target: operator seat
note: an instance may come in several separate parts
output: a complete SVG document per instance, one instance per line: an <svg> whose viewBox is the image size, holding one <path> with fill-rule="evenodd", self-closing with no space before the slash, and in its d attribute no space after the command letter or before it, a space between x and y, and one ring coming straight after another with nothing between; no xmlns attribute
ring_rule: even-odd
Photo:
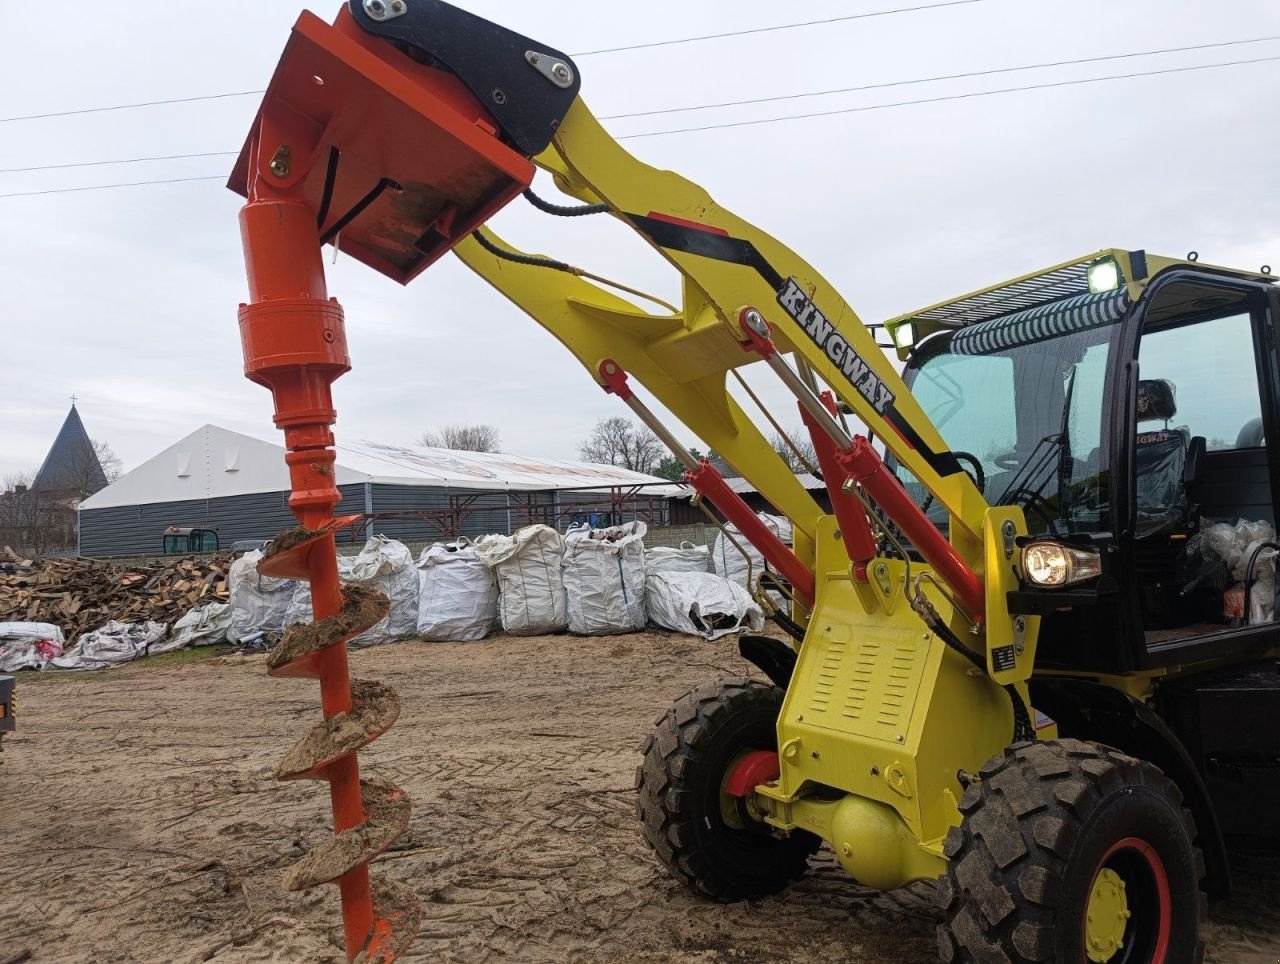
<svg viewBox="0 0 1280 964"><path fill-rule="evenodd" d="M1207 445L1204 436L1192 437L1187 429L1168 427L1176 412L1176 387L1165 379L1140 380L1137 393L1138 433L1135 442L1136 541L1135 559L1142 598L1145 628L1168 628L1190 624L1205 619L1206 599L1184 597L1182 590L1189 580L1188 569L1192 562L1187 556L1188 539L1197 529L1196 489ZM1145 428L1143 423L1163 422L1161 427Z"/></svg>
<svg viewBox="0 0 1280 964"><path fill-rule="evenodd" d="M1185 532L1191 521L1191 491L1198 476L1206 445L1204 437L1191 437L1186 428L1169 428L1168 424L1176 415L1176 389L1172 382L1160 378L1139 381L1137 395L1137 421L1139 425L1135 451L1137 521L1136 538L1143 539L1160 532ZM1163 427L1145 431L1141 424L1152 421L1163 421Z"/></svg>

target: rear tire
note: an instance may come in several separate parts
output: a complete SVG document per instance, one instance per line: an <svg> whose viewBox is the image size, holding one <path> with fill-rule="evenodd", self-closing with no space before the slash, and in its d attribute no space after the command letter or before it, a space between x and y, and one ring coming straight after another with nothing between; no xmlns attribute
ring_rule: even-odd
<svg viewBox="0 0 1280 964"><path fill-rule="evenodd" d="M779 688L748 679L729 679L702 685L679 699L657 722L642 749L644 759L637 772L638 814L645 839L673 876L698 895L729 902L776 893L805 873L809 858L821 845L818 837L800 830L785 836L751 817L743 802L723 795L722 785L732 765L748 751L777 749L776 724L784 696Z"/></svg>
<svg viewBox="0 0 1280 964"><path fill-rule="evenodd" d="M1199 886L1205 871L1193 820L1176 786L1157 767L1097 744L1071 740L1014 745L984 767L961 801L962 824L949 833L945 850L950 864L939 891L947 922L938 932L942 960L1002 964L1055 961L1071 964L1200 964L1205 953L1200 933L1207 902Z"/></svg>

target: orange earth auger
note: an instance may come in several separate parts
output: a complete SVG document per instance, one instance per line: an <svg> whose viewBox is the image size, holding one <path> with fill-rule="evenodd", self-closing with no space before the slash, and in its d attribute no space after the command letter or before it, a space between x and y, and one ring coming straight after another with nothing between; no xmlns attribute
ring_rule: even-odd
<svg viewBox="0 0 1280 964"><path fill-rule="evenodd" d="M506 118L500 128L524 139L513 147L498 138L499 125L457 76L405 57L392 36L376 37L368 28L402 21L420 30L424 14L444 46L483 43L493 26L450 7L417 1L411 18L405 0L357 0L330 26L307 12L300 17L267 91L228 186L248 199L240 217L251 299L239 313L246 376L273 392L276 425L284 432L292 489L290 505L301 527L276 539L260 570L268 575L310 580L316 623L290 630L269 660L273 675L319 679L324 720L276 768L280 779L315 779L329 782L336 836L288 871L285 886L299 890L331 881L340 888L348 959L390 962L412 941L419 920L415 899L403 889L370 883L367 864L408 827L408 798L396 787L360 778L356 752L386 730L399 714L395 693L375 683L350 680L345 642L386 615L386 601L340 588L333 535L359 517L333 518L340 496L335 484L332 383L349 369L341 306L327 294L320 249L329 243L400 283L408 282L530 185L535 171L528 158L545 148L577 92L576 78L564 85L555 77L532 105L502 78L514 68L512 57L488 56L490 76L481 81L493 110L517 109L524 123ZM553 62L562 55L529 41L514 55L528 72L524 51L538 49Z"/></svg>

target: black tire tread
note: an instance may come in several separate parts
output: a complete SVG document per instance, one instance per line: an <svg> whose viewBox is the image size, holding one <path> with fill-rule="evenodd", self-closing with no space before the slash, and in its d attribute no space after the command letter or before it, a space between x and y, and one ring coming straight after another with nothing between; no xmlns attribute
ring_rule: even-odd
<svg viewBox="0 0 1280 964"><path fill-rule="evenodd" d="M718 861L694 822L691 773L697 769L716 730L728 717L749 707L764 712L767 706L775 718L781 706L782 692L777 687L747 678L727 678L701 685L683 696L655 721L655 728L642 745L643 760L636 773L637 811L645 840L674 877L695 893L725 903L779 892L806 872L809 858L822 842L812 835L801 832L778 838L766 870L750 877L731 872Z"/></svg>
<svg viewBox="0 0 1280 964"><path fill-rule="evenodd" d="M987 964L1023 964L1053 960L1058 881L1089 813L1103 798L1128 786L1145 785L1167 800L1179 813L1190 840L1196 841L1195 823L1176 785L1155 766L1099 744L1071 739L1014 744L980 770L980 779L969 786L960 804L963 823L949 832L945 849L949 862L947 875L940 881L939 898L947 921L937 929L941 960ZM1189 961L1200 962L1205 954L1203 940L1189 951ZM1193 854L1199 880L1204 876L1204 858L1197 847ZM1202 892L1199 904L1201 929L1207 916L1207 901Z"/></svg>

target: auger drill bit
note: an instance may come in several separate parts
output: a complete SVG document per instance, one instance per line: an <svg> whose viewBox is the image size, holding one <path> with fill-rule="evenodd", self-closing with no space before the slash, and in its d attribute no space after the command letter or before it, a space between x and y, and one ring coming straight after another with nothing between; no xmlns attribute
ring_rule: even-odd
<svg viewBox="0 0 1280 964"><path fill-rule="evenodd" d="M577 95L578 82L563 55L436 0L349 0L332 25L303 12L279 62L228 185L247 199L241 224L251 298L239 311L246 375L273 392L276 425L284 432L292 490L290 505L301 526L278 537L259 571L311 582L315 623L291 629L269 659L272 675L318 679L324 717L277 766L278 778L323 780L329 784L336 835L289 870L285 886L298 890L333 881L341 892L347 954L350 961L390 961L407 946L417 928L417 907L410 893L384 885L370 885L367 863L404 831L408 821L408 798L391 784L361 780L356 753L392 725L400 709L394 693L376 683L349 680L347 641L385 616L387 600L339 585L334 535L358 517L333 518L341 496L335 484L332 383L349 369L341 307L327 293L320 248L329 243L394 281L408 283L528 187L535 173L530 157L543 151ZM505 82L488 80L493 71L526 89L526 96L506 107ZM451 73L452 62L471 79Z"/></svg>
<svg viewBox="0 0 1280 964"><path fill-rule="evenodd" d="M340 588L334 535L360 517L332 517L341 496L334 481L332 382L349 369L340 305L326 294L315 211L302 199L256 183L241 218L252 300L239 311L247 377L273 391L277 424L284 432L292 489L289 504L302 526L278 536L258 569L264 575L310 581L316 622L290 628L269 658L269 672L275 676L318 679L324 720L302 738L277 767L277 778L328 781L336 836L310 853L284 875L287 889L300 890L332 882L341 893L346 949L350 960L391 961L409 944L417 930L418 905L407 889L386 883L371 887L367 864L408 828L408 796L390 784L361 780L356 753L392 725L400 708L394 691L371 682L350 680L346 643L387 614L388 600L379 594Z"/></svg>

